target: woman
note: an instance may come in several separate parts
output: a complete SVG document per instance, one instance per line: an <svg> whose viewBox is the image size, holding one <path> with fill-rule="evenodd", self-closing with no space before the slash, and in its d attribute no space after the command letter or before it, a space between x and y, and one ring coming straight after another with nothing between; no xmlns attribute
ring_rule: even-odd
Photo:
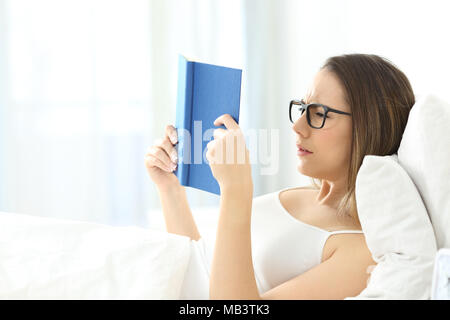
<svg viewBox="0 0 450 320"><path fill-rule="evenodd" d="M407 77L387 60L375 55L351 54L329 58L316 75L311 87L303 99L290 101L289 112L298 150L298 172L313 178L311 187L287 189L253 198L253 186L247 149L245 163L222 163L214 157L223 148L229 148L227 136L235 134L241 142L245 141L236 122L228 115L223 115L216 120L215 125L224 124L227 130L217 129L214 133L214 140L209 143L207 155L212 171L221 188L220 213L209 279L209 299L341 299L359 294L366 286L370 274L369 269L375 265L362 233L355 201L355 185L357 173L365 155L389 155L397 152L410 110L415 102L413 91ZM146 156L146 165L150 176L158 188L168 232L189 236L193 240L201 239L187 202L185 192L172 172L176 163L176 129L167 125L165 138L151 148Z"/></svg>

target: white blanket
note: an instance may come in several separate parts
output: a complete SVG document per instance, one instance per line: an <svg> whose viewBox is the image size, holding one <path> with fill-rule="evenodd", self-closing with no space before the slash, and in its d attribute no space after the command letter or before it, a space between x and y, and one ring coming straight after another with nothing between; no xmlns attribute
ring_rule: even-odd
<svg viewBox="0 0 450 320"><path fill-rule="evenodd" d="M191 241L188 237L171 234L164 231L134 227L115 227L91 223L46 218L20 214L0 212L0 299L178 299L189 261Z"/></svg>

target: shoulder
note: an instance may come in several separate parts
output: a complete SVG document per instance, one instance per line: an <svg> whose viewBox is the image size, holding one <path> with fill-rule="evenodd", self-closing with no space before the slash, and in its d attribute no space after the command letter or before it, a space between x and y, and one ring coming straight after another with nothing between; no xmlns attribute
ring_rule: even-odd
<svg viewBox="0 0 450 320"><path fill-rule="evenodd" d="M373 260L372 255L367 245L365 237L363 233L347 233L335 235L335 239L333 247L333 251L328 258L343 259L341 260L353 261L355 264L360 266L365 271L368 267L372 265L376 265L376 262Z"/></svg>
<svg viewBox="0 0 450 320"><path fill-rule="evenodd" d="M310 186L306 186L308 187L299 187L287 189L283 189L279 191L278 192L279 199L288 206L297 204L298 205L299 200L302 200L309 199L308 195L309 196L313 196L317 194L318 190Z"/></svg>
<svg viewBox="0 0 450 320"><path fill-rule="evenodd" d="M349 234L339 234L337 240L335 249L325 263L329 263L334 266L334 270L347 282L349 291L348 296L353 296L358 294L366 287L369 280L372 269L376 266L376 262L373 260L372 255L366 243L364 234L360 233L351 233Z"/></svg>
<svg viewBox="0 0 450 320"><path fill-rule="evenodd" d="M371 258L362 234L339 234L340 239L340 243L333 254L326 260L305 272L270 290L262 295L262 299L341 299L356 296L366 288L371 270L370 266L374 264Z"/></svg>
<svg viewBox="0 0 450 320"><path fill-rule="evenodd" d="M279 193L288 194L296 194L309 191L318 191L318 189L311 185L306 186L294 187L289 188L285 188L278 190Z"/></svg>

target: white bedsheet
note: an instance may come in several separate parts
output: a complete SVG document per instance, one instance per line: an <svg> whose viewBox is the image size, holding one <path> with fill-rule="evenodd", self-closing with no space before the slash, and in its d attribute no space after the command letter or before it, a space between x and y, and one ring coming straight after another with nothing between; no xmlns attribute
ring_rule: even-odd
<svg viewBox="0 0 450 320"><path fill-rule="evenodd" d="M0 212L0 299L178 299L191 254L191 241L188 237L171 234L161 230L132 227L116 227L90 223L39 217L21 214Z"/></svg>
<svg viewBox="0 0 450 320"><path fill-rule="evenodd" d="M193 207L192 212L195 222L202 237L197 241L191 239L191 253L189 262L181 290L179 300L187 299L194 300L205 300L209 299L209 282L212 258L213 257L219 214L219 206L206 206L204 207ZM149 213L149 220L153 228L161 230L165 230L165 225L163 215L160 211L156 210Z"/></svg>

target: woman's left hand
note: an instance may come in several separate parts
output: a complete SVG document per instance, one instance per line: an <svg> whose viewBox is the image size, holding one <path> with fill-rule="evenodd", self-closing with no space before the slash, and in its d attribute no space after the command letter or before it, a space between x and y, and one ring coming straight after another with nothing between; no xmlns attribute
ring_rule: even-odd
<svg viewBox="0 0 450 320"><path fill-rule="evenodd" d="M223 114L214 121L214 126L224 125L228 130L219 128L214 130L214 139L207 144L207 150L206 157L209 162L213 175L218 182L221 189L231 187L252 187L251 167L249 157L249 153L246 147L245 139L239 126L229 114Z"/></svg>

